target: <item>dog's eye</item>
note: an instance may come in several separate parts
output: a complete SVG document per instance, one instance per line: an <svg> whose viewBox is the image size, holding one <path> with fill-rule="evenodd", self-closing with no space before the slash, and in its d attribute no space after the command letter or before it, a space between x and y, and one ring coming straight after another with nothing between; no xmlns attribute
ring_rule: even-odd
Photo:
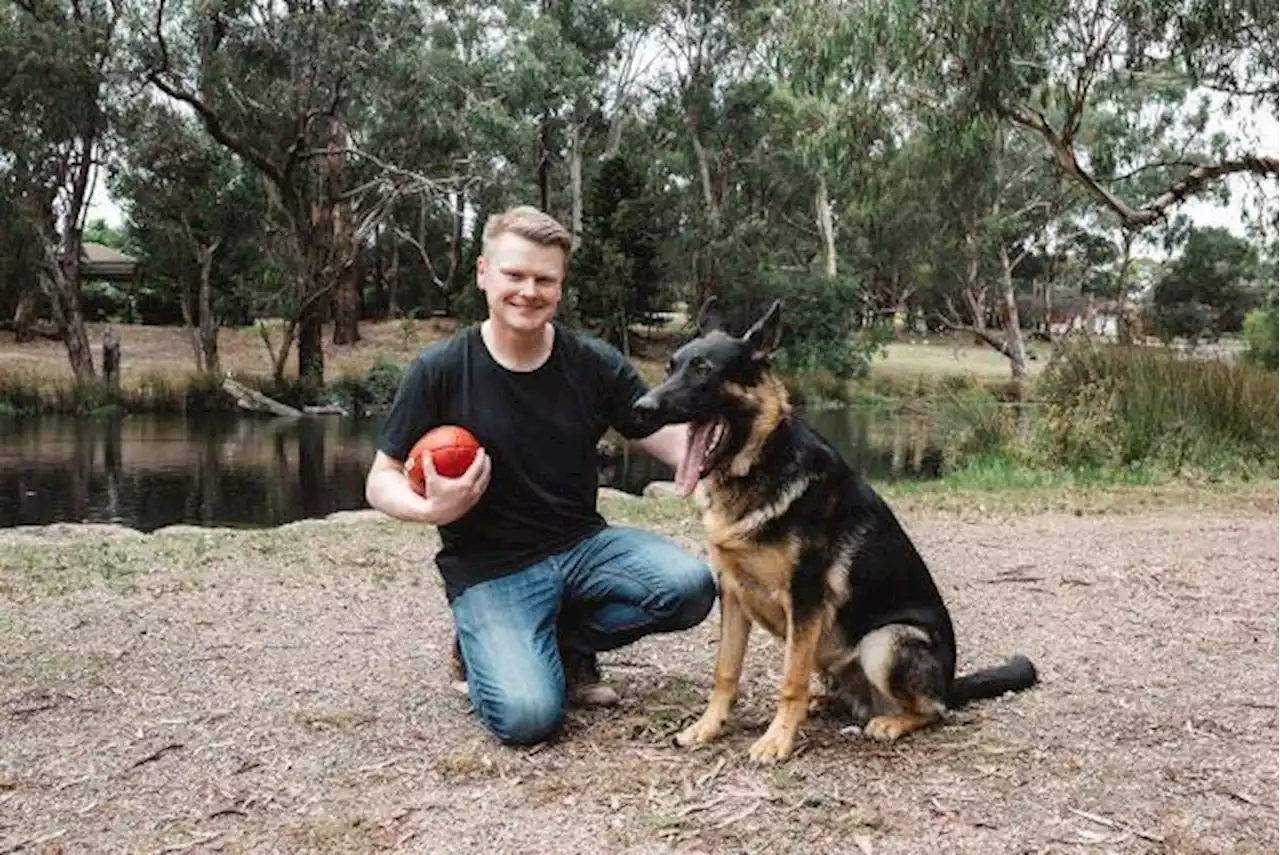
<svg viewBox="0 0 1280 855"><path fill-rule="evenodd" d="M697 358L691 361L690 366L691 371L698 377L703 377L710 373L711 369L710 363L705 358Z"/></svg>

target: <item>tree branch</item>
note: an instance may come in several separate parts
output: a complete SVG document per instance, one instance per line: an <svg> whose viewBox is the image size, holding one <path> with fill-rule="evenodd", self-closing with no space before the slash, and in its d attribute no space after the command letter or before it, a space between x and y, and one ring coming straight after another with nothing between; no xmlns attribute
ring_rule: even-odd
<svg viewBox="0 0 1280 855"><path fill-rule="evenodd" d="M207 131L219 142L257 167L283 194L287 192L284 175L267 157L246 141L226 128L217 114L199 97L168 82L161 74L171 71L168 48L163 33L163 18L166 0L159 0L154 23L154 33L160 53L160 67L147 70L147 80L168 96L188 105L198 114Z"/></svg>
<svg viewBox="0 0 1280 855"><path fill-rule="evenodd" d="M1028 106L1020 104L1001 108L1001 113L1012 122L1041 136L1059 169L1069 178L1082 186L1091 196L1118 215L1126 229L1139 230L1163 219L1168 208L1199 192L1215 180L1227 175L1244 172L1262 175L1278 174L1280 163L1275 156L1248 155L1214 164L1203 164L1195 167L1144 207L1136 209L1103 185L1079 163L1074 149L1068 141L1058 134L1040 112Z"/></svg>

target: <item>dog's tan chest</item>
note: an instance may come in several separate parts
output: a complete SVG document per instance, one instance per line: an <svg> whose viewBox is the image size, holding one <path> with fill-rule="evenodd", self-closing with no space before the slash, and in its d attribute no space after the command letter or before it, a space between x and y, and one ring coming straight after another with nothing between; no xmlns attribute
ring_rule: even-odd
<svg viewBox="0 0 1280 855"><path fill-rule="evenodd" d="M798 554L798 544L792 541L776 544L761 545L752 538L739 535L733 523L709 510L704 518L709 536L709 557L720 576L722 586L737 596L744 609L755 622L776 636L785 638L790 585Z"/></svg>

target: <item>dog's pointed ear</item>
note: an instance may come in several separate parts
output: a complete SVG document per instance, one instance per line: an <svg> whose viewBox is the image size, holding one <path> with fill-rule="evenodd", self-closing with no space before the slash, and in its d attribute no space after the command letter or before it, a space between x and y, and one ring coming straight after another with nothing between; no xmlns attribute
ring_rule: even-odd
<svg viewBox="0 0 1280 855"><path fill-rule="evenodd" d="M769 356L778 348L781 338L781 315L782 299L776 299L765 315L748 330L743 339L752 349L753 356L758 359Z"/></svg>
<svg viewBox="0 0 1280 855"><path fill-rule="evenodd" d="M697 315L696 322L697 331L700 336L704 336L714 331L723 330L723 322L717 306L717 298L714 294L706 298Z"/></svg>

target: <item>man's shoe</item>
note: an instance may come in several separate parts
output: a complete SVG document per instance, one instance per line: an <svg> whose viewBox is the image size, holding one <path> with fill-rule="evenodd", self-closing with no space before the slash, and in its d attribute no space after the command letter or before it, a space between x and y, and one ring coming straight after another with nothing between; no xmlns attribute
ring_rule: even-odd
<svg viewBox="0 0 1280 855"><path fill-rule="evenodd" d="M584 654L561 649L565 675L567 700L571 706L586 707L612 707L619 703L620 697L616 690L602 679L596 654Z"/></svg>
<svg viewBox="0 0 1280 855"><path fill-rule="evenodd" d="M460 644L457 634L455 633L453 639L451 654L450 670L452 679L451 688L454 692L464 697L469 697L469 687L467 681L466 668L461 655Z"/></svg>

